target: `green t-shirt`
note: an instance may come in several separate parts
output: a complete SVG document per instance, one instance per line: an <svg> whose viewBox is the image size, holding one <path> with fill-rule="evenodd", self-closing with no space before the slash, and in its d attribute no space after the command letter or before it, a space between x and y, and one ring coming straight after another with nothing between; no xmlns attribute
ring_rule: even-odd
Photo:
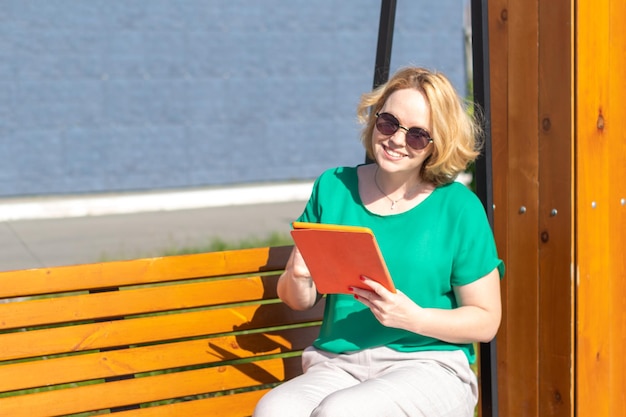
<svg viewBox="0 0 626 417"><path fill-rule="evenodd" d="M325 171L315 182L309 202L299 220L310 222L362 226L372 229L396 287L422 307L453 309L457 304L452 287L468 284L486 275L497 267L502 277L504 273L504 264L498 257L492 232L483 207L476 195L461 183L453 183L438 187L420 204L407 212L383 216L368 211L362 202L358 190L357 167L341 167ZM400 351L447 350L463 350L472 363L475 359L473 344L453 344L399 329L386 327L379 323L369 309L350 295L327 295L323 324L319 336L313 344L317 348L336 353L342 353L380 346L385 346Z"/></svg>

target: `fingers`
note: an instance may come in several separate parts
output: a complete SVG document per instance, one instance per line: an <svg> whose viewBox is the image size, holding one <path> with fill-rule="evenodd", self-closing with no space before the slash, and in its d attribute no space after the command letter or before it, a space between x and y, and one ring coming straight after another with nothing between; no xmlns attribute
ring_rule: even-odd
<svg viewBox="0 0 626 417"><path fill-rule="evenodd" d="M373 301L383 300L386 290L382 285L375 281L367 277L363 276L360 278L363 283L365 287L369 287L369 289L364 288L352 287L350 289L355 298L364 303L370 306Z"/></svg>
<svg viewBox="0 0 626 417"><path fill-rule="evenodd" d="M386 310L397 304L403 295L400 291L393 293L391 292L381 284L367 277L363 276L360 278L365 287L369 287L369 289L356 287L350 287L349 289L355 298L372 309L372 308Z"/></svg>
<svg viewBox="0 0 626 417"><path fill-rule="evenodd" d="M369 278L365 276L360 276L360 280L367 286L375 293L380 296L384 295L385 292L388 292L385 287L376 281Z"/></svg>

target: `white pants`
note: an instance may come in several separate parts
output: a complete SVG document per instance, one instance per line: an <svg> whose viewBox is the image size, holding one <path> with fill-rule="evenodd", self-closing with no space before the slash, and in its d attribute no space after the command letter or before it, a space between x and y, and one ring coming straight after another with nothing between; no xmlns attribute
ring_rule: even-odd
<svg viewBox="0 0 626 417"><path fill-rule="evenodd" d="M305 350L302 357L304 374L282 384L271 391L260 400L255 410L254 417L434 417L472 417L478 398L477 381L463 352L459 350L455 351L399 352L384 347L369 349L348 354L335 354L309 347Z"/></svg>

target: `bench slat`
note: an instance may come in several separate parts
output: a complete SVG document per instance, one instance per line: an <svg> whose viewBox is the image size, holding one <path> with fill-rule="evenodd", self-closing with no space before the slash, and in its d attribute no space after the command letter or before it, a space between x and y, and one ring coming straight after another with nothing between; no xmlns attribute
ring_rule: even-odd
<svg viewBox="0 0 626 417"><path fill-rule="evenodd" d="M219 337L135 348L110 351L7 365L0 368L0 391L13 391L104 378L117 377L160 370L240 359L254 358L256 356L300 351L310 345L319 331L318 325L312 327L285 329L272 332Z"/></svg>
<svg viewBox="0 0 626 417"><path fill-rule="evenodd" d="M212 277L281 270L289 257L291 246L248 249L157 258L151 258L128 261L110 262L62 267L0 272L0 299L82 290L89 290L113 287L182 280L205 277Z"/></svg>
<svg viewBox="0 0 626 417"><path fill-rule="evenodd" d="M198 400L190 402L182 402L156 407L151 407L121 412L114 415L117 417L170 417L193 416L247 417L249 417L256 404L263 395L270 390L259 390L249 392Z"/></svg>
<svg viewBox="0 0 626 417"><path fill-rule="evenodd" d="M263 384L283 381L301 373L300 357L280 359L270 359L253 363L196 370L85 386L74 388L57 390L0 399L0 408L4 415L15 417L39 417L77 413L182 397Z"/></svg>
<svg viewBox="0 0 626 417"><path fill-rule="evenodd" d="M32 331L0 334L0 361L72 352L76 352L113 347L131 345L230 332L234 330L248 330L270 325L279 326L320 320L323 312L323 302L311 310L300 312L293 311L280 302L275 304L249 305L216 310L210 310L105 322Z"/></svg>
<svg viewBox="0 0 626 417"><path fill-rule="evenodd" d="M276 286L277 276L257 277L246 278L150 287L121 291L116 291L0 304L0 330L99 319L192 308L215 305L259 300L276 297Z"/></svg>

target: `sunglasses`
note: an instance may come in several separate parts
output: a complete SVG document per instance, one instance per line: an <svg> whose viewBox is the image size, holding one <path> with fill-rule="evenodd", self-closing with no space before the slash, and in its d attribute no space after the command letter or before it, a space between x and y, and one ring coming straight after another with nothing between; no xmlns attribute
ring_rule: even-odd
<svg viewBox="0 0 626 417"><path fill-rule="evenodd" d="M375 125L379 132L385 135L390 136L396 133L400 127L402 129L406 132L406 144L410 147L416 150L424 149L429 143L434 142L428 131L419 127L414 127L408 128L404 126L400 125L399 121L392 114L383 112L384 113L376 113L377 119Z"/></svg>

